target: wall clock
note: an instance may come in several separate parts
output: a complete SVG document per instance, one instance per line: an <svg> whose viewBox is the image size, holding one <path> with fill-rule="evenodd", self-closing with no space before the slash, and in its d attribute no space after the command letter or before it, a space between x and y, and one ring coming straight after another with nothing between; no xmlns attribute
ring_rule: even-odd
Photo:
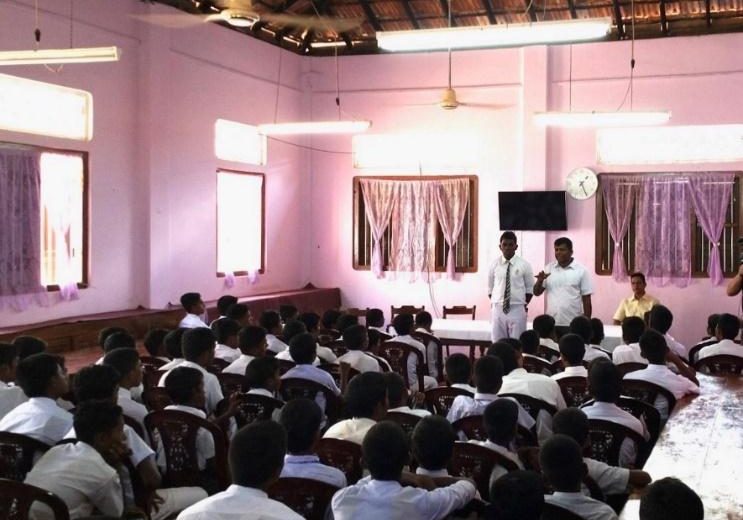
<svg viewBox="0 0 743 520"><path fill-rule="evenodd" d="M579 167L571 171L566 178L566 192L575 199L580 200L584 200L589 198L594 195L598 188L598 178L596 173L589 168L583 167Z"/></svg>

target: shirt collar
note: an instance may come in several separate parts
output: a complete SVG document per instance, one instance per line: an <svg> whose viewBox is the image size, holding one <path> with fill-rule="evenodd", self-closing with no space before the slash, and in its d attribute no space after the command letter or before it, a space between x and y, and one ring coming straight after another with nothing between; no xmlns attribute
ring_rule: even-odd
<svg viewBox="0 0 743 520"><path fill-rule="evenodd" d="M585 496L580 492L563 492L555 491L552 496L556 498L561 498L559 497L570 499L581 498L585 498Z"/></svg>
<svg viewBox="0 0 743 520"><path fill-rule="evenodd" d="M528 372L523 368L517 368L513 370L508 374L504 377L506 377L522 376L528 374Z"/></svg>
<svg viewBox="0 0 743 520"><path fill-rule="evenodd" d="M164 409L169 410L180 411L193 414L203 419L206 419L206 415L204 411L194 407L185 405L169 405Z"/></svg>
<svg viewBox="0 0 743 520"><path fill-rule="evenodd" d="M587 371L584 366L580 365L581 366L568 366L564 368L564 373L575 374L586 375Z"/></svg>
<svg viewBox="0 0 743 520"><path fill-rule="evenodd" d="M29 401L43 408L54 409L59 408L55 401L53 399L46 397L31 397Z"/></svg>
<svg viewBox="0 0 743 520"><path fill-rule="evenodd" d="M664 364L651 364L651 363L644 369L650 372L665 373L670 371L666 365Z"/></svg>
<svg viewBox="0 0 743 520"><path fill-rule="evenodd" d="M430 470L423 468L419 466L416 470L416 475L422 475L429 476L433 478L445 477L449 477L450 475L447 469L434 470Z"/></svg>
<svg viewBox="0 0 743 520"><path fill-rule="evenodd" d="M233 484L226 489L225 493L232 495L243 495L252 497L263 498L267 498L268 496L265 492L259 489Z"/></svg>
<svg viewBox="0 0 743 520"><path fill-rule="evenodd" d="M474 399L477 400L488 401L492 401L498 398L498 394L484 393L476 392L474 395Z"/></svg>
<svg viewBox="0 0 743 520"><path fill-rule="evenodd" d="M292 463L296 464L313 463L319 463L320 461L318 456L313 454L305 455L296 455L286 454L284 459L284 463L287 464Z"/></svg>
<svg viewBox="0 0 743 520"><path fill-rule="evenodd" d="M270 391L266 389L262 388L257 388L253 389L250 389L247 393L247 394L254 395L260 395L268 397L275 398L274 394Z"/></svg>
<svg viewBox="0 0 743 520"><path fill-rule="evenodd" d="M190 361L184 359L184 361L178 366L181 367L188 367L196 369L202 372L202 374L206 374L207 372L204 368L197 364L197 363Z"/></svg>

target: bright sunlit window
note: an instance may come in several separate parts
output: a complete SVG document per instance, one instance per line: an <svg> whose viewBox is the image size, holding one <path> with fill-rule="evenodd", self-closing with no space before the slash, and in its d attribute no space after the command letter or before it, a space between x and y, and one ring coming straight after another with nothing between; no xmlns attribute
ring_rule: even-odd
<svg viewBox="0 0 743 520"><path fill-rule="evenodd" d="M263 271L264 265L264 175L219 170L217 174L218 236L217 269L219 274L232 273L239 275Z"/></svg>
<svg viewBox="0 0 743 520"><path fill-rule="evenodd" d="M257 165L265 165L267 158L266 136L258 133L257 127L222 119L218 119L215 124L215 154L219 159L236 162Z"/></svg>

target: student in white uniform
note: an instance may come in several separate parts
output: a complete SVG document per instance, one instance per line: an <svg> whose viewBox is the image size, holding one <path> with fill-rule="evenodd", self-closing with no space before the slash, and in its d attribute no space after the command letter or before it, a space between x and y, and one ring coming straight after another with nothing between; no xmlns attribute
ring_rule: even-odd
<svg viewBox="0 0 743 520"><path fill-rule="evenodd" d="M522 358L525 360L529 358L543 360L541 361L546 361L546 359L539 356L540 339L538 333L534 330L527 330L520 335L518 339L521 348ZM550 376L552 375L552 370L545 367L539 373Z"/></svg>
<svg viewBox="0 0 743 520"><path fill-rule="evenodd" d="M565 435L554 435L541 446L539 458L542 472L555 490L552 495L545 495L545 502L552 505L565 509L579 516L585 520L617 520L617 516L613 509L606 504L588 497L581 493L581 482L587 471L582 455L581 448L575 440Z"/></svg>
<svg viewBox="0 0 743 520"><path fill-rule="evenodd" d="M366 372L381 372L380 366L378 361L367 353L369 341L369 336L365 327L361 325L356 325L347 328L343 333L343 340L348 351L338 359L338 363L345 363L355 370L361 373Z"/></svg>
<svg viewBox="0 0 743 520"><path fill-rule="evenodd" d="M145 416L149 413L146 407L132 398L132 389L138 387L142 382L143 373L142 370L142 365L136 350L128 349L118 349L109 353L104 357L103 366L109 366L115 369L119 376L118 400L117 404L121 407L125 416L131 418L139 424L143 432L145 432L144 420Z"/></svg>
<svg viewBox="0 0 743 520"><path fill-rule="evenodd" d="M26 335L21 336L14 337L12 344L16 347L19 360L20 361L31 355L46 352L48 346L46 341L34 336Z"/></svg>
<svg viewBox="0 0 743 520"><path fill-rule="evenodd" d="M296 320L289 320L284 326L282 332L282 341L288 345L290 345L293 338L301 334L307 333L307 329L303 322ZM290 349L286 349L275 355L276 359L296 363L296 362L291 355ZM317 355L317 343L315 343L316 347L316 355L312 365L318 366L322 363L320 359Z"/></svg>
<svg viewBox="0 0 743 520"><path fill-rule="evenodd" d="M372 308L367 311L366 320L366 325L368 329L375 330L381 334L384 340L390 339L391 335L385 327L385 320L383 310L376 308Z"/></svg>
<svg viewBox="0 0 743 520"><path fill-rule="evenodd" d="M586 348L586 346L583 338L576 334L568 333L561 337L559 341L559 346L561 355L561 359L564 366L564 371L550 376L553 380L557 381L564 378L571 377L581 377L586 379L588 375L588 371L583 364Z"/></svg>
<svg viewBox="0 0 743 520"><path fill-rule="evenodd" d="M501 520L541 520L544 505L545 487L542 475L534 471L517 470L506 474L496 480L491 482L489 490L489 496L493 513L492 517Z"/></svg>
<svg viewBox="0 0 743 520"><path fill-rule="evenodd" d="M163 361L167 363L171 361L167 354L167 351L165 347L165 338L169 332L167 329L157 328L149 331L145 334L143 342L144 346L150 357Z"/></svg>
<svg viewBox="0 0 743 520"><path fill-rule="evenodd" d="M692 351L696 349L697 354L695 355L694 359L688 359L692 364L698 360L698 353L702 348L716 344L719 341L716 336L716 332L717 324L719 320L720 314L710 314L707 319L707 323L706 334L701 341L695 344L689 349L690 355Z"/></svg>
<svg viewBox="0 0 743 520"><path fill-rule="evenodd" d="M651 484L641 498L639 508L639 520L703 520L705 516L705 510L703 502L695 491L678 479L671 477L666 477Z"/></svg>
<svg viewBox="0 0 743 520"><path fill-rule="evenodd" d="M379 355L381 346L388 336L384 335L376 330L372 329L367 329L368 337L368 349L366 353L377 361L380 371L387 372L392 370L390 364L386 359Z"/></svg>
<svg viewBox="0 0 743 520"><path fill-rule="evenodd" d="M284 324L291 320L295 320L298 318L299 314L297 307L292 304L279 304L279 312L281 319Z"/></svg>
<svg viewBox="0 0 743 520"><path fill-rule="evenodd" d="M321 463L315 451L317 444L321 437L321 426L323 415L319 407L315 402L308 399L301 398L292 400L285 404L280 413L278 422L283 426L287 433L287 453L284 458L284 464L281 474L281 478L301 478L320 481L339 488L346 487L347 481L343 472L336 468Z"/></svg>
<svg viewBox="0 0 743 520"><path fill-rule="evenodd" d="M622 330L622 337L624 344L616 347L612 352L612 360L614 364L619 365L626 363L641 363L647 366L647 360L642 356L639 344L639 340L646 329L645 323L641 318L632 316L624 319L621 324Z"/></svg>
<svg viewBox="0 0 743 520"><path fill-rule="evenodd" d="M200 294L195 292L190 292L182 294L180 302L187 315L179 322L179 328L197 328L201 327L205 328L209 328L205 321L206 311L205 305Z"/></svg>
<svg viewBox="0 0 743 520"><path fill-rule="evenodd" d="M649 318L648 328L656 330L663 335L669 349L683 359L687 359L688 353L688 349L684 345L677 341L669 333L673 323L673 315L669 308L659 304L652 307Z"/></svg>
<svg viewBox="0 0 743 520"><path fill-rule="evenodd" d="M284 462L287 445L286 434L282 426L272 421L262 421L253 423L238 431L229 446L229 465L233 484L224 491L208 498L185 510L178 516L178 520L233 520L237 518L248 520L301 520L302 517L283 504L267 497L267 491L279 478Z"/></svg>
<svg viewBox="0 0 743 520"><path fill-rule="evenodd" d="M320 317L317 313L311 312L307 312L299 315L297 319L303 323L304 323L307 332L311 334L317 339L319 335L319 329ZM320 359L322 363L338 364L338 359L334 352L330 348L323 346L318 343L317 348L317 355Z"/></svg>
<svg viewBox="0 0 743 520"><path fill-rule="evenodd" d="M551 350L554 354L548 361L553 362L559 358L559 346L557 342L557 337L555 327L555 319L551 316L547 314L543 314L534 318L532 325L533 329L540 335L540 345L544 346Z"/></svg>
<svg viewBox="0 0 743 520"><path fill-rule="evenodd" d="M171 360L158 370L166 371L176 367L185 361L182 351L182 340L183 334L189 329L181 328L177 328L167 333L163 341L167 355Z"/></svg>
<svg viewBox="0 0 743 520"><path fill-rule="evenodd" d="M275 399L280 399L278 392L281 382L279 362L274 358L266 356L267 357L255 358L249 363L245 370L245 384L248 389L248 394L261 395Z"/></svg>
<svg viewBox="0 0 743 520"><path fill-rule="evenodd" d="M223 295L218 299L216 304L218 315L217 319L210 323L210 327L217 321L220 319L226 318L228 310L231 306L238 303L238 298L232 295Z"/></svg>
<svg viewBox="0 0 743 520"><path fill-rule="evenodd" d="M240 351L238 348L238 333L240 329L240 324L236 321L229 318L223 318L213 322L211 328L215 336L217 344L215 348L215 352L214 357L230 363L234 362L240 355Z"/></svg>
<svg viewBox="0 0 743 520"><path fill-rule="evenodd" d="M592 344L593 338L593 328L590 319L584 316L578 316L571 321L568 332L579 335L583 340L585 345L585 351L583 361L589 363L595 359L602 358L609 360L611 359L606 353Z"/></svg>
<svg viewBox="0 0 743 520"><path fill-rule="evenodd" d="M266 332L262 327L256 326L248 326L241 328L238 334L238 345L241 355L227 367L223 369L222 373L228 373L244 375L247 365L254 359L264 357L267 349Z"/></svg>
<svg viewBox="0 0 743 520"><path fill-rule="evenodd" d="M403 469L409 458L409 448L407 436L399 425L385 421L371 428L362 445L363 458L371 475L362 479L356 484L335 493L331 503L333 515L336 520L361 520L387 518L414 518L422 520L444 518L454 511L463 507L476 496L476 488L471 481L462 479L444 478L437 482L443 486L430 491L420 488L404 487ZM425 478L436 486L437 481L428 477L410 475L415 482Z"/></svg>
<svg viewBox="0 0 743 520"><path fill-rule="evenodd" d="M234 303L228 307L225 317L237 321L240 325L242 327L255 324L252 314L248 306L242 303Z"/></svg>
<svg viewBox="0 0 743 520"><path fill-rule="evenodd" d="M349 383L344 398L346 412L351 418L339 422L331 426L324 434L322 438L331 438L349 441L361 445L366 434L376 423L384 418L388 410L387 390L386 383L381 373L366 372L355 376Z"/></svg>
<svg viewBox="0 0 743 520"><path fill-rule="evenodd" d="M127 331L117 331L107 335L103 345L103 355L94 363L98 365L102 364L103 358L107 353L120 348L137 349L135 338Z"/></svg>
<svg viewBox="0 0 743 520"><path fill-rule="evenodd" d="M405 313L394 316L393 325L397 335L391 341L400 342L405 343L418 350L423 355L424 363L427 355L426 347L419 341L414 338L410 335L414 325L414 317L410 314ZM411 387L418 391L418 381L417 372L418 358L411 353L408 357L407 364L408 381ZM428 375L424 375L424 390L428 390L438 386L436 379Z"/></svg>
<svg viewBox="0 0 743 520"><path fill-rule="evenodd" d="M433 477L449 477L448 467L457 437L455 432L450 423L443 416L429 415L418 422L411 435L411 452L418 465L415 474Z"/></svg>
<svg viewBox="0 0 743 520"><path fill-rule="evenodd" d="M460 389L469 392L473 395L478 391L472 384L472 366L468 356L460 353L454 353L447 357L445 364L445 376L450 387Z"/></svg>
<svg viewBox="0 0 743 520"><path fill-rule="evenodd" d="M18 362L17 348L13 344L0 343L0 420L9 412L17 406L27 401L27 397L21 388L15 385L16 375L16 370Z"/></svg>
<svg viewBox="0 0 743 520"><path fill-rule="evenodd" d="M293 359L296 363L295 367L291 368L282 376L282 380L291 379L303 379L317 383L325 387L336 396L340 396L341 392L332 376L327 372L313 365L316 355L316 344L315 339L311 334L303 333L292 338L290 342L289 350ZM319 391L316 395L315 400L325 414L327 402L325 395Z"/></svg>
<svg viewBox="0 0 743 520"><path fill-rule="evenodd" d="M108 337L114 334L119 333L128 333L128 331L124 328L116 326L109 327L105 327L98 331L97 340L97 345L101 348L103 356L105 354L105 343ZM96 362L98 365L102 359L102 355Z"/></svg>
<svg viewBox="0 0 743 520"><path fill-rule="evenodd" d="M439 379L441 367L439 367L438 357L439 353L439 345L434 341L432 340L425 344L426 350L426 358L429 374L438 380ZM432 330L432 325L433 319L430 313L426 311L420 311L415 316L415 332L426 334L433 336L435 336Z"/></svg>
<svg viewBox="0 0 743 520"><path fill-rule="evenodd" d="M514 401L507 399L498 399L488 404L483 413L483 422L487 435L487 441L469 441L494 451L515 464L518 469L525 469L518 455L513 449L513 443L517 433L518 406ZM491 475L491 483L504 475L508 472L503 466L496 466Z"/></svg>
<svg viewBox="0 0 743 520"><path fill-rule="evenodd" d="M71 427L73 419L71 414L57 405L56 400L68 393L69 389L67 374L64 368L64 359L59 356L43 353L30 356L19 363L16 370L17 383L29 399L6 414L0 422L0 431L22 434L51 446L60 441Z"/></svg>
<svg viewBox="0 0 743 520"><path fill-rule="evenodd" d="M277 311L270 310L262 312L259 322L261 327L265 328L266 334L267 350L268 350L277 354L288 349L288 345L277 337L277 336L282 334L282 325L280 316Z"/></svg>
<svg viewBox="0 0 743 520"><path fill-rule="evenodd" d="M402 376L394 372L388 372L383 374L387 387L387 391L389 406L388 412L396 412L419 417L425 417L431 414L429 411L422 408L410 408L410 401L411 399L409 390L406 387ZM423 394L416 392L415 401L419 404L422 402Z"/></svg>
<svg viewBox="0 0 743 520"><path fill-rule="evenodd" d="M702 359L713 356L720 355L729 355L743 358L743 346L734 341L740 331L740 320L734 315L725 313L720 315L716 329L716 335L718 343L702 348L699 352L698 359Z"/></svg>

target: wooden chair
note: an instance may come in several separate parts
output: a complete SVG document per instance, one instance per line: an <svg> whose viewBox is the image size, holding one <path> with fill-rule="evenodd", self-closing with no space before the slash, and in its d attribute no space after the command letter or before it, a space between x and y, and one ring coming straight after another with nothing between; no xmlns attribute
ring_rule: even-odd
<svg viewBox="0 0 743 520"><path fill-rule="evenodd" d="M338 439L324 438L317 443L316 452L319 458L322 463L339 469L345 474L349 485L353 485L362 477L363 471L361 460L362 455L361 446L352 442Z"/></svg>
<svg viewBox="0 0 743 520"><path fill-rule="evenodd" d="M459 419L452 423L452 426L455 432L459 433L459 432L463 433L468 440L474 440L483 441L487 440L487 433L483 424L483 415L471 415Z"/></svg>
<svg viewBox="0 0 743 520"><path fill-rule="evenodd" d="M452 455L449 465L449 471L452 476L467 477L474 481L481 496L486 501L489 497L489 485L491 474L494 468L499 466L510 472L519 469L513 461L490 449L473 443L463 442L455 442Z"/></svg>
<svg viewBox="0 0 743 520"><path fill-rule="evenodd" d="M298 398L306 398L314 401L318 393L323 394L326 402L325 411L328 425L332 425L339 420L341 411L342 403L341 399L333 393L330 389L319 383L307 379L297 378L286 378L281 381L280 395L285 402Z"/></svg>
<svg viewBox="0 0 743 520"><path fill-rule="evenodd" d="M151 366L147 365L143 365L143 384L145 391L148 389L157 387L159 382L162 377L167 371L160 370Z"/></svg>
<svg viewBox="0 0 743 520"><path fill-rule="evenodd" d="M367 314L369 310L368 306L367 308L346 308L345 313L350 315L355 316L358 318L362 318L366 319Z"/></svg>
<svg viewBox="0 0 743 520"><path fill-rule="evenodd" d="M643 466L646 459L649 454L648 444L641 435L626 426L613 422L594 419L589 419L589 440L592 458L603 462L612 466L619 466L620 449L624 440L628 438L636 443L637 449L637 458L634 465L639 468Z"/></svg>
<svg viewBox="0 0 743 520"><path fill-rule="evenodd" d="M537 356L542 358L551 363L553 363L560 358L560 354L553 349L546 346L540 344L537 348Z"/></svg>
<svg viewBox="0 0 743 520"><path fill-rule="evenodd" d="M553 416L557 411L556 407L544 401L524 394L512 393L505 393L503 394L499 394L500 397L510 397L516 400L532 417L536 421L538 421L539 412L543 410Z"/></svg>
<svg viewBox="0 0 743 520"><path fill-rule="evenodd" d="M704 342L694 346L689 350L688 355L688 359L692 364L696 363L699 352L704 348L715 343L704 343Z"/></svg>
<svg viewBox="0 0 743 520"><path fill-rule="evenodd" d="M415 415L407 413L401 412L388 412L385 419L394 422L401 426L408 436L412 435L412 433L415 427L422 418L422 417Z"/></svg>
<svg viewBox="0 0 743 520"><path fill-rule="evenodd" d="M341 333L334 329L323 329L318 333L317 341L320 345L325 346L329 343L333 341L341 338Z"/></svg>
<svg viewBox="0 0 743 520"><path fill-rule="evenodd" d="M435 377L439 382L443 382L445 380L444 375L443 354L442 341L434 335L428 333L417 331L413 331L411 336L421 342L426 348L427 353L432 343L435 350L437 372L434 374L431 367L427 363L428 357L426 354L426 373L430 376Z"/></svg>
<svg viewBox="0 0 743 520"><path fill-rule="evenodd" d="M256 421L271 420L273 415L274 410L281 408L285 402L278 399L256 394L239 393L238 411L235 417L238 428L241 428ZM225 398L217 404L216 415L219 416L224 413L228 405L228 400Z"/></svg>
<svg viewBox="0 0 743 520"><path fill-rule="evenodd" d="M731 355L713 355L694 362L694 368L698 371L712 375L739 375L743 374L743 357Z"/></svg>
<svg viewBox="0 0 743 520"><path fill-rule="evenodd" d="M637 399L621 396L616 404L621 408L644 422L648 430L651 446L655 444L660 434L661 428L661 418L660 413L653 405Z"/></svg>
<svg viewBox="0 0 743 520"><path fill-rule="evenodd" d="M32 438L24 435L7 432L0 432L0 478L5 479L9 479L22 482L33 466L35 455L45 453L51 446Z"/></svg>
<svg viewBox="0 0 743 520"><path fill-rule="evenodd" d="M338 364L323 363L316 367L328 373L334 380L337 386L341 389L341 370Z"/></svg>
<svg viewBox="0 0 743 520"><path fill-rule="evenodd" d="M222 491L230 485L230 478L228 472L227 446L228 442L226 434L218 426L211 422L186 412L171 410L163 410L149 413L145 418L145 425L154 445L159 443L165 454L166 467L163 476L163 487L201 486L197 455L196 441L198 430L205 429L213 438L215 450L215 466L217 484Z"/></svg>
<svg viewBox="0 0 743 520"><path fill-rule="evenodd" d="M619 372L621 379L628 373L636 371L641 370L647 367L647 364L640 363L636 362L628 362L624 363L616 364L616 367Z"/></svg>
<svg viewBox="0 0 743 520"><path fill-rule="evenodd" d="M340 357L348 352L348 348L346 347L345 342L341 339L335 339L331 341L322 346L328 347L337 357Z"/></svg>
<svg viewBox="0 0 743 520"><path fill-rule="evenodd" d="M623 379L621 383L622 394L645 402L654 406L656 401L657 397L662 396L668 401L668 414L670 415L675 407L676 399L672 392L656 384L646 381L641 380Z"/></svg>
<svg viewBox="0 0 743 520"><path fill-rule="evenodd" d="M151 356L140 356L140 361L143 366L150 366L156 369L158 369L167 363L167 362L159 358Z"/></svg>
<svg viewBox="0 0 743 520"><path fill-rule="evenodd" d="M426 407L434 414L446 417L456 397L461 395L464 396L473 397L473 394L463 389L450 387L440 387L425 391L425 399Z"/></svg>
<svg viewBox="0 0 743 520"><path fill-rule="evenodd" d="M409 356L416 356L416 373L418 381L418 391L424 392L424 381L425 363L423 354L416 348L408 344L396 341L388 341L381 344L379 348L379 355L388 361L392 370L402 376L407 388L412 388L411 381L409 382L407 365Z"/></svg>
<svg viewBox="0 0 743 520"><path fill-rule="evenodd" d="M281 359L277 359L279 368L279 372L282 376L287 372L296 366L296 363L293 361L285 360Z"/></svg>
<svg viewBox="0 0 743 520"><path fill-rule="evenodd" d="M545 502L542 512L541 520L582 520L584 518L564 508L551 504Z"/></svg>
<svg viewBox="0 0 743 520"><path fill-rule="evenodd" d="M463 306L453 306L451 307L443 306L443 311L442 315L443 319L447 319L448 317L453 316L469 315L473 321L476 319L476 304L471 307Z"/></svg>
<svg viewBox="0 0 743 520"><path fill-rule="evenodd" d="M31 508L34 502L41 502L51 509L54 520L69 520L69 512L65 503L58 497L52 493L32 485L7 479L0 479L0 517L4 520L29 520Z"/></svg>
<svg viewBox="0 0 743 520"><path fill-rule="evenodd" d="M574 376L576 377L567 377L556 380L568 407L579 407L589 399L590 397L587 386L587 377Z"/></svg>
<svg viewBox="0 0 743 520"><path fill-rule="evenodd" d="M229 373L220 373L216 375L224 396L227 397L235 393L241 393L248 390L245 381L244 375Z"/></svg>
<svg viewBox="0 0 743 520"><path fill-rule="evenodd" d="M391 306L390 322L392 322L395 316L401 314L410 314L414 316L418 313L424 311L425 307L424 305L419 307L412 305L403 305L399 307Z"/></svg>
<svg viewBox="0 0 743 520"><path fill-rule="evenodd" d="M548 375L553 375L555 372L555 367L549 362L541 357L523 356L522 359L523 363L523 367L527 372Z"/></svg>
<svg viewBox="0 0 743 520"><path fill-rule="evenodd" d="M307 520L324 520L326 512L334 494L340 489L327 483L315 480L302 478L281 478L268 489L269 497L282 503Z"/></svg>
<svg viewBox="0 0 743 520"><path fill-rule="evenodd" d="M165 407L171 405L172 401L165 388L156 386L145 390L142 397L145 405L149 411L159 411L164 410Z"/></svg>

